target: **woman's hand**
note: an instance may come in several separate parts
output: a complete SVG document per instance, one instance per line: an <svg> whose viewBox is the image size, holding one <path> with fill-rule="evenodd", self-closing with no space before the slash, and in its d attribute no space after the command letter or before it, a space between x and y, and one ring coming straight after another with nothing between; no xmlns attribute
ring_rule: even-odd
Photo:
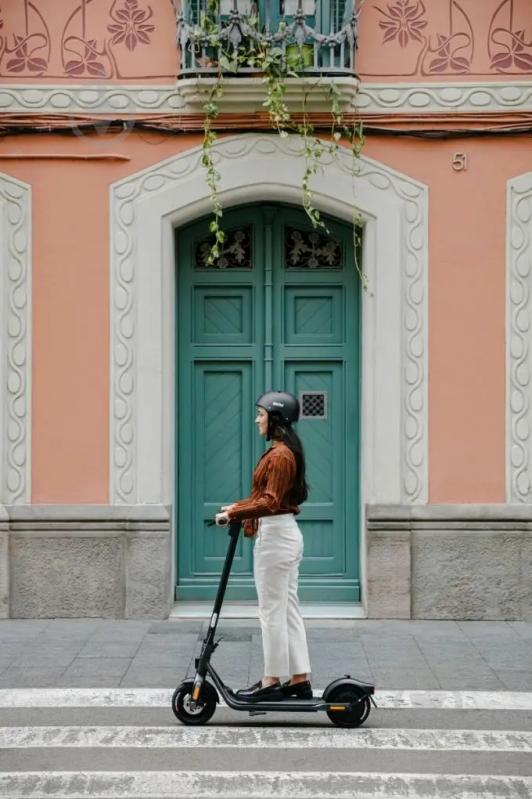
<svg viewBox="0 0 532 799"><path fill-rule="evenodd" d="M226 505L222 505L221 507L221 511L225 511L229 512L235 507L236 503L231 503L233 504Z"/></svg>

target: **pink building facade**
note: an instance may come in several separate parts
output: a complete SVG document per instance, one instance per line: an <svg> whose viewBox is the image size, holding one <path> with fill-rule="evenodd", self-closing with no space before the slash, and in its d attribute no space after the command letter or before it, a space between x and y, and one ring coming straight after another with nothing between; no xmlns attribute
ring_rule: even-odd
<svg viewBox="0 0 532 799"><path fill-rule="evenodd" d="M65 0L3 3L0 17L0 617L75 616L164 617L208 602L210 585L203 566L182 568L196 545L182 536L183 462L198 450L194 442L182 452L178 421L191 412L181 388L186 350L178 316L185 278L178 233L208 216L212 204L201 161L203 109L210 76L198 70L179 74L176 10L170 0ZM355 75L330 71L291 79L286 97L296 112L304 90L319 136L329 137L326 84L334 81L347 114L364 122L366 140L355 178L347 148L313 177L314 202L323 214L348 228L356 211L363 228L362 263L368 290L357 284L357 399L348 412L357 416L356 456L338 466L353 476L337 502L357 501L354 522L340 514L338 546L357 562L348 602L336 566L308 578L308 601L330 615L406 618L523 619L532 615L532 323L532 8L528 0L367 0L359 9ZM262 77L248 73L226 78L215 151L224 209L298 208L304 167L298 136L279 137L267 124ZM313 345L326 354L335 320L314 334ZM345 320L356 302L345 278ZM219 551L202 553L216 574ZM245 355L261 370L265 351ZM238 601L247 598L245 564ZM312 538L317 559L329 557ZM282 299L278 319L290 319ZM214 331L200 326L204 344Z"/></svg>

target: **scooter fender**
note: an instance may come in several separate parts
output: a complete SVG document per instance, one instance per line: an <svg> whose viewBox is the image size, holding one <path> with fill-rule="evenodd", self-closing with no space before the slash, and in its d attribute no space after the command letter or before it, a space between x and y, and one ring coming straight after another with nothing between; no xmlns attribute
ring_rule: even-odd
<svg viewBox="0 0 532 799"><path fill-rule="evenodd" d="M189 691L191 694L194 686L194 680L184 680L180 685L176 691ZM217 689L210 680L209 683L210 687L215 691L217 704L220 704L220 698L219 693Z"/></svg>
<svg viewBox="0 0 532 799"><path fill-rule="evenodd" d="M375 687L373 685L353 679L350 675L345 675L344 677L336 679L332 682L324 689L322 697L323 701L328 701L328 697L335 688L342 685L353 685L362 691L367 696L371 698L375 691Z"/></svg>

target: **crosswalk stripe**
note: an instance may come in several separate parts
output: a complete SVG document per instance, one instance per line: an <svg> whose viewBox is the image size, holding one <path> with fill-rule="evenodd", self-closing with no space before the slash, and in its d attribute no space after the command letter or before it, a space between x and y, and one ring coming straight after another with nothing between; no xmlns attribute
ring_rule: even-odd
<svg viewBox="0 0 532 799"><path fill-rule="evenodd" d="M330 728L281 729L277 728L227 727L194 728L141 726L36 726L32 727L0 727L0 749L31 748L93 748L193 748L346 749L378 749L444 751L523 752L532 752L532 732L447 729L379 729L365 728L345 730Z"/></svg>
<svg viewBox="0 0 532 799"><path fill-rule="evenodd" d="M437 797L459 797L463 799L507 799L530 796L532 792L532 778L517 776L426 774L353 772L191 771L172 772L164 771L50 772L9 772L0 774L0 798L5 799L29 799L45 796L49 799L79 799L94 796L100 799L138 799L162 799L191 796L201 799L241 799L271 799L271 797L297 799L340 799L345 798L370 799L385 796L389 799L433 799Z"/></svg>
<svg viewBox="0 0 532 799"><path fill-rule="evenodd" d="M138 708L143 707L169 707L173 691L169 689L149 689L145 688L131 689L118 688L108 689L90 688L38 689L0 689L0 708L47 707L105 707L109 708L118 707ZM376 690L375 698L379 708L386 709L481 710L505 710L528 711L532 710L532 692L492 691L442 691L386 690ZM322 692L315 692L315 696L320 696Z"/></svg>

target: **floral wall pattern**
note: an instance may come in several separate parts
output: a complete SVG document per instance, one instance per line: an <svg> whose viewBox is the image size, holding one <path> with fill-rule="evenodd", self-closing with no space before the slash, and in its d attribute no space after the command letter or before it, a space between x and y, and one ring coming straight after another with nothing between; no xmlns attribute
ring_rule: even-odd
<svg viewBox="0 0 532 799"><path fill-rule="evenodd" d="M505 76L531 77L532 73L532 0L368 0L362 11L360 29L360 45L358 70L362 77L397 77L415 76L419 79L461 76L491 76L498 78Z"/></svg>
<svg viewBox="0 0 532 799"><path fill-rule="evenodd" d="M175 43L175 15L170 0L106 0L16 0L0 0L0 78L34 80L38 78L83 80L108 79L124 80L150 78L175 78L177 66L177 55Z"/></svg>
<svg viewBox="0 0 532 799"><path fill-rule="evenodd" d="M97 80L173 82L177 71L175 16L172 0L0 0L0 79L12 82L93 82ZM528 78L532 75L532 0L366 0L361 8L357 70L363 79L466 80L481 76L501 80L508 76Z"/></svg>

